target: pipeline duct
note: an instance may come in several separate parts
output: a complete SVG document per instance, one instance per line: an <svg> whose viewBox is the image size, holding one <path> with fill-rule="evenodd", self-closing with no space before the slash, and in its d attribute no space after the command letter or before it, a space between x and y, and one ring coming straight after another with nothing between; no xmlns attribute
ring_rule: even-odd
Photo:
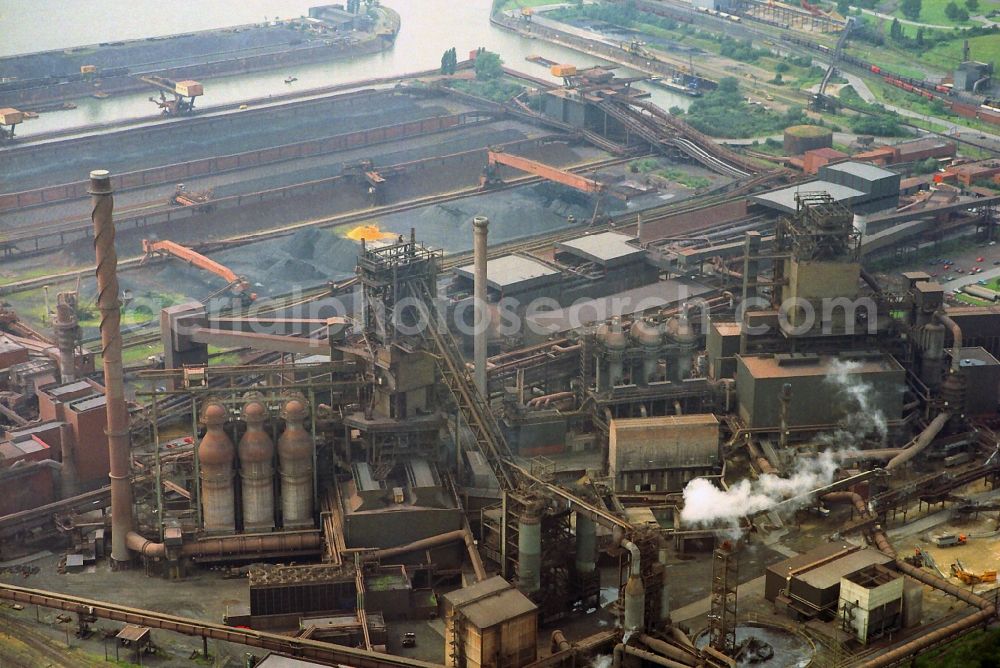
<svg viewBox="0 0 1000 668"><path fill-rule="evenodd" d="M419 540L400 546L372 551L364 558L372 560L382 560L396 557L413 552L440 547L455 542L464 541L466 533L464 529L460 529Z"/></svg>
<svg viewBox="0 0 1000 668"><path fill-rule="evenodd" d="M963 337L961 329L955 321L945 314L939 311L935 313L935 317L939 322L950 330L953 338L953 351L951 365L951 372L956 374L960 372L960 352L963 346Z"/></svg>
<svg viewBox="0 0 1000 668"><path fill-rule="evenodd" d="M614 647L612 668L621 668L623 663L623 655L629 655L654 664L668 668L690 668L690 664L681 663L668 658L657 655L647 651L635 648L623 644L619 644Z"/></svg>
<svg viewBox="0 0 1000 668"><path fill-rule="evenodd" d="M899 467L905 464L930 445L951 417L951 413L946 411L941 413L935 417L921 433L913 440L912 444L905 448L893 457L886 465L886 470L891 470Z"/></svg>
<svg viewBox="0 0 1000 668"><path fill-rule="evenodd" d="M624 590L624 627L626 632L635 632L644 629L645 625L644 615L645 611L645 590L641 574L640 549L632 542L624 539L620 545L630 553L630 573Z"/></svg>
<svg viewBox="0 0 1000 668"><path fill-rule="evenodd" d="M638 639L644 644L652 650L669 658L685 665L692 666L698 665L699 659L691 652L671 644L669 642L657 639L645 634L641 634Z"/></svg>

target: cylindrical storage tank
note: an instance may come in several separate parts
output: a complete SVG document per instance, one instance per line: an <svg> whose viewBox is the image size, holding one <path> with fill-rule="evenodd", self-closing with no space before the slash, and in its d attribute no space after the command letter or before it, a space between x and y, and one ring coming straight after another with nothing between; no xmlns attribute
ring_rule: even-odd
<svg viewBox="0 0 1000 668"><path fill-rule="evenodd" d="M277 447L279 458L282 522L283 528L294 528L314 525L313 516L313 438L303 425L309 413L306 403L303 399L295 398L287 401L283 410L286 426L278 441Z"/></svg>
<svg viewBox="0 0 1000 668"><path fill-rule="evenodd" d="M578 573L585 574L593 573L596 569L596 525L592 519L578 512L576 512L576 569Z"/></svg>
<svg viewBox="0 0 1000 668"><path fill-rule="evenodd" d="M259 398L251 398L244 406L243 415L247 428L238 445L240 468L244 531L271 531L274 527L274 470L273 466L274 444L270 436L264 429L264 424L267 417L267 409Z"/></svg>
<svg viewBox="0 0 1000 668"><path fill-rule="evenodd" d="M518 579L520 589L526 593L531 593L539 590L540 586L541 551L541 523L539 513L530 510L519 518L518 533Z"/></svg>
<svg viewBox="0 0 1000 668"><path fill-rule="evenodd" d="M199 464L203 526L206 531L235 531L235 505L233 481L233 463L235 452L235 447L223 428L227 417L227 410L222 404L215 402L208 402L203 409L201 419L206 428L206 433L199 444L197 452Z"/></svg>
<svg viewBox="0 0 1000 668"><path fill-rule="evenodd" d="M833 133L829 128L813 125L796 125L788 128L784 131L783 142L783 148L786 155L800 155L809 150L832 147L833 139Z"/></svg>
<svg viewBox="0 0 1000 668"><path fill-rule="evenodd" d="M606 383L601 383L605 390L621 384L624 378L623 367L623 357L628 345L627 337L619 320L615 318L609 323L602 324L598 329L597 336L605 348L607 359L607 366Z"/></svg>
<svg viewBox="0 0 1000 668"><path fill-rule="evenodd" d="M630 330L630 335L643 351L640 376L637 380L638 385L645 386L654 379L657 372L658 361L662 346L662 338L660 329L655 325L643 319L636 319Z"/></svg>
<svg viewBox="0 0 1000 668"><path fill-rule="evenodd" d="M677 364L673 366L672 380L680 381L690 377L695 355L698 345L698 337L692 328L686 314L681 315L670 320L667 327L667 335L677 346Z"/></svg>

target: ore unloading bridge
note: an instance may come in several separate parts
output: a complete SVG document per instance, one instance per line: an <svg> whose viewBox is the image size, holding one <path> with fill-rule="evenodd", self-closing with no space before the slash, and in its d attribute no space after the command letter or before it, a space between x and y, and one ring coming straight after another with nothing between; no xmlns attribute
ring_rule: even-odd
<svg viewBox="0 0 1000 668"><path fill-rule="evenodd" d="M655 148L680 151L711 170L732 177L741 178L763 171L761 167L715 142L710 138L695 130L681 120L674 118L654 105L644 101L631 99L624 103L609 99L596 104L600 109L619 122L630 132L640 137Z"/></svg>

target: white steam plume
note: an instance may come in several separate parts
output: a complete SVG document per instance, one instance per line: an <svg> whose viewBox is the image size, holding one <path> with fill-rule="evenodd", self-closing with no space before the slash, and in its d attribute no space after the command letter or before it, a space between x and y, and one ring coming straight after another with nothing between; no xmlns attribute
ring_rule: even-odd
<svg viewBox="0 0 1000 668"><path fill-rule="evenodd" d="M681 522L687 526L718 527L732 530L737 529L741 518L770 510L781 504L790 509L805 504L813 490L831 483L837 468L836 458L830 453L825 452L814 458L798 458L795 471L787 478L767 473L754 481L745 478L724 491L706 479L698 478L691 480L683 490L684 505L681 515Z"/></svg>
<svg viewBox="0 0 1000 668"><path fill-rule="evenodd" d="M847 414L835 431L817 436L817 442L833 446L837 449L858 448L866 438L875 438L881 443L885 441L888 429L887 421L885 415L878 406L873 384L863 380L854 373L862 364L856 361L842 361L835 358L830 365L830 369L824 381L832 386L843 397Z"/></svg>
<svg viewBox="0 0 1000 668"><path fill-rule="evenodd" d="M684 505L680 518L684 525L725 528L731 532L738 529L740 519L781 506L783 510L793 510L811 501L812 492L832 482L837 470L840 451L857 449L868 437L884 441L887 433L887 421L883 412L877 407L873 384L860 380L854 372L861 366L861 362L833 360L825 380L844 401L847 414L835 430L817 437L816 443L831 446L814 457L798 457L793 472L786 478L766 473L755 481L744 479L724 491L705 479L698 478L689 482L683 491Z"/></svg>

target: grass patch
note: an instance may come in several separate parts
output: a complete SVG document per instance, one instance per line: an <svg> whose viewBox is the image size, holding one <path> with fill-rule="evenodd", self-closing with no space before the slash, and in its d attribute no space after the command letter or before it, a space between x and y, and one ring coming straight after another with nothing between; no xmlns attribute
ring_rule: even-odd
<svg viewBox="0 0 1000 668"><path fill-rule="evenodd" d="M454 89L499 103L508 101L525 90L524 86L504 76L504 78L489 80L474 80L457 79L447 83Z"/></svg>
<svg viewBox="0 0 1000 668"><path fill-rule="evenodd" d="M712 183L710 179L706 177L689 174L679 169L673 168L669 168L654 172L659 176L693 189L700 189L709 187Z"/></svg>
<svg viewBox="0 0 1000 668"><path fill-rule="evenodd" d="M963 21L949 18L945 12L945 7L953 0L923 0L921 6L921 12L915 22L935 25L950 26L962 26L977 25L980 23L971 19ZM890 15L903 19L907 19L898 6ZM956 0L956 4L960 8L965 8L965 4L960 0ZM980 12L985 7L985 3L981 3Z"/></svg>
<svg viewBox="0 0 1000 668"><path fill-rule="evenodd" d="M721 80L717 89L695 100L684 115L685 120L698 130L710 136L733 138L744 138L772 134L780 131L789 126L807 122L802 108L792 107L784 115L766 110L760 105L749 105L740 93L736 79L728 77Z"/></svg>
<svg viewBox="0 0 1000 668"><path fill-rule="evenodd" d="M938 44L921 54L920 59L924 62L948 70L961 60L964 37L960 33L952 39ZM970 50L974 60L1000 64L1000 34L989 34L969 38Z"/></svg>
<svg viewBox="0 0 1000 668"><path fill-rule="evenodd" d="M552 0L507 0L501 3L498 8L493 12L500 11L516 10L525 7L535 7L553 4L557 4Z"/></svg>

